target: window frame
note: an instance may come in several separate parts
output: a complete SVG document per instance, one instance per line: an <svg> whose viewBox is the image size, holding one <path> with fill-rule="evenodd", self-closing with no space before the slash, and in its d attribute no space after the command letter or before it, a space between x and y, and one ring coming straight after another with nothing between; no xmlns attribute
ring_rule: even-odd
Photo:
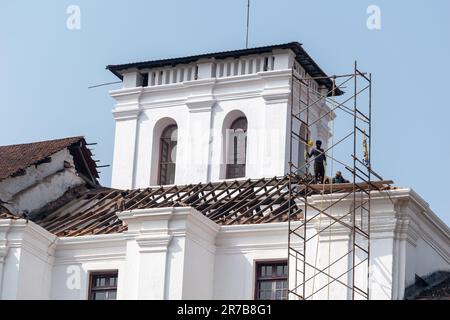
<svg viewBox="0 0 450 320"><path fill-rule="evenodd" d="M287 272L286 276L278 277L273 277L269 279L266 279L260 280L259 273L260 268L263 264L264 266L285 264L287 269L289 268L287 259L280 259L276 260L261 260L255 261L254 266L255 264L254 271L254 300L260 300L262 299L258 299L259 291L259 283L263 281L271 281L284 280L288 283L286 284L289 285L289 276L288 278L289 273ZM286 300L288 300L289 292L288 290Z"/></svg>
<svg viewBox="0 0 450 320"><path fill-rule="evenodd" d="M228 130L232 130L234 134L235 134L237 130L241 130L245 133L244 152L245 162L241 164L235 163L236 162L235 158L237 157L237 137L235 136L233 138L233 148L232 153L233 159L233 163L225 163L225 179L236 179L245 178L247 173L247 143L248 121L247 116L239 116L232 122ZM244 120L246 124L245 128L233 128L238 122ZM225 159L228 159L229 154L225 154ZM231 171L233 171L234 175L231 175ZM236 172L241 172L240 174L236 174ZM227 149L226 152L230 152Z"/></svg>
<svg viewBox="0 0 450 320"><path fill-rule="evenodd" d="M119 276L119 272L116 268L111 270L91 271L89 273L89 280L88 293L87 300L94 301L96 300L92 299L94 293L100 291L106 291L115 289L116 293L116 299L117 301L118 282ZM116 278L116 286L114 287L102 287L101 289L97 289L94 287L94 283L95 277L100 276L104 276L106 275L112 277L113 274Z"/></svg>
<svg viewBox="0 0 450 320"><path fill-rule="evenodd" d="M164 184L162 182L161 176L162 172L162 167L164 166L168 166L172 165L175 167L174 171L174 175L176 171L176 159L175 162L168 161L170 162L163 161L165 162L162 161L163 151L163 140L170 140L169 144L168 142L169 147L168 151L169 153L168 157L170 158L170 152L173 147L176 147L178 151L178 125L176 124L170 124L166 126L165 126L161 133L159 137L159 143L158 166L158 174L157 183L158 185L172 185L166 180L169 178L165 177L166 181L164 181ZM177 132L177 139L175 142L170 138L165 138L163 137L164 133L172 127L174 127ZM174 178L174 184L175 182L175 176Z"/></svg>

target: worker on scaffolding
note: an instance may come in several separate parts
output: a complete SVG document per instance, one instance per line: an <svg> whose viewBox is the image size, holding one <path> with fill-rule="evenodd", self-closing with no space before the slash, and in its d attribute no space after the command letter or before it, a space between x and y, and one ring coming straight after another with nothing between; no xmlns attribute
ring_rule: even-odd
<svg viewBox="0 0 450 320"><path fill-rule="evenodd" d="M325 176L326 155L324 149L321 148L322 144L322 141L318 140L316 142L316 148L313 148L311 152L307 154L309 158L314 157L314 167L315 183L318 183L323 184Z"/></svg>
<svg viewBox="0 0 450 320"><path fill-rule="evenodd" d="M337 171L335 176L332 180L333 184L349 183L349 181L344 178L341 171Z"/></svg>

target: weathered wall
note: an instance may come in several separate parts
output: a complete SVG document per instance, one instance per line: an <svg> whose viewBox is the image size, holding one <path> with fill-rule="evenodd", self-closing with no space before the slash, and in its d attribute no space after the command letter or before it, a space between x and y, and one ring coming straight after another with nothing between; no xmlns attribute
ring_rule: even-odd
<svg viewBox="0 0 450 320"><path fill-rule="evenodd" d="M74 187L84 184L84 181L77 175L74 167L73 158L67 148L52 155L50 163L43 163L37 166L33 165L26 168L26 174L21 176L11 177L4 180L0 181L0 199L7 203L3 205L13 213L18 214L25 211L32 213L41 208L50 202L59 198L68 190ZM67 168L64 167L64 162L69 163L71 167Z"/></svg>

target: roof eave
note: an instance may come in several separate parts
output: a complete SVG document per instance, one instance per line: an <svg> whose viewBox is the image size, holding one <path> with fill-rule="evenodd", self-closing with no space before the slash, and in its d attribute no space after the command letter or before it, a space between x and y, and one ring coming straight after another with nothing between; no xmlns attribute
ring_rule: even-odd
<svg viewBox="0 0 450 320"><path fill-rule="evenodd" d="M200 59L211 58L222 59L230 57L238 58L238 57L247 55L267 53L279 49L290 49L295 53L297 61L304 67L308 65L313 67L306 70L312 77L316 76L327 77L327 75L303 48L301 43L297 42L289 42L289 43L267 46L245 49L195 55L178 58L174 58L148 61L106 66L106 69L110 71L121 80L123 80L123 75L119 72L121 71L133 68L140 70L150 68L155 68L167 66L175 66L179 64L186 64L191 63ZM317 80L319 83L325 85L330 91L332 90L332 84L330 79ZM338 96L344 94L341 90L337 88L334 95ZM329 97L333 95L331 91ZM307 65L305 62L307 60Z"/></svg>

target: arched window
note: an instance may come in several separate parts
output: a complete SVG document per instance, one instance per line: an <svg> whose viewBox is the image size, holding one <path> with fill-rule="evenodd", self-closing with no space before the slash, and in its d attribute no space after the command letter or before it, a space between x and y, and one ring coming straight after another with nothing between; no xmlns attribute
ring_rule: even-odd
<svg viewBox="0 0 450 320"><path fill-rule="evenodd" d="M247 119L244 117L239 117L232 123L231 127L227 131L227 146L226 151L227 157L226 178L229 179L237 178L241 177L245 177L246 150L247 136Z"/></svg>
<svg viewBox="0 0 450 320"><path fill-rule="evenodd" d="M158 183L161 185L174 184L175 178L176 161L177 141L177 125L168 125L163 131L161 135L160 142L159 167L159 174Z"/></svg>

